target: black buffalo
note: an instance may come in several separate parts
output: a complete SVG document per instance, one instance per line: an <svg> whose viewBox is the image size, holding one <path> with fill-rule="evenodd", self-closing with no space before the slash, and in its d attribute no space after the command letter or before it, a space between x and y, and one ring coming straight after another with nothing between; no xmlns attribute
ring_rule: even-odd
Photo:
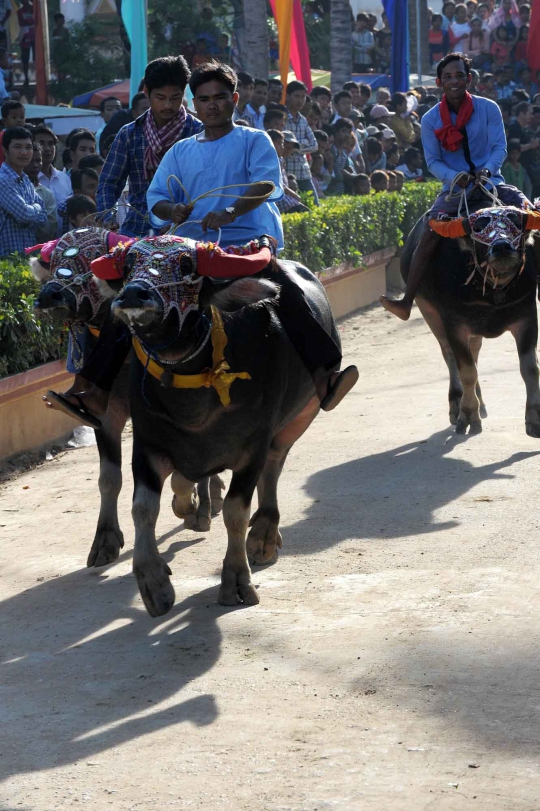
<svg viewBox="0 0 540 811"><path fill-rule="evenodd" d="M491 208L480 210L465 219L432 225L444 236L458 232L459 236L443 238L439 244L429 269L425 272L416 297L418 307L439 343L450 374L449 402L451 423L456 425L456 433L478 433L482 431L481 417L487 416L478 382L477 361L483 338L495 338L507 331L511 332L516 342L522 376L525 383L527 396L525 414L526 433L534 437L540 437L540 400L539 375L536 353L538 331L536 301L537 276L531 227L538 227L525 212L510 208ZM424 228L423 217L411 232L405 246L401 263L402 277L406 282L413 252Z"/></svg>
<svg viewBox="0 0 540 811"><path fill-rule="evenodd" d="M112 303L112 313L129 325L140 342L137 362L132 364L131 395L133 430L133 469L135 484L133 511L135 527L134 570L144 602L151 616L165 615L173 606L175 594L169 578L171 571L157 551L155 528L164 480L171 473L175 510L179 515L192 513L193 482L229 468L233 478L224 502L223 513L229 541L223 565L219 602L228 605L259 603L248 561L263 563L274 559L281 544L277 485L288 451L313 420L321 407L312 379L292 345L277 315L279 287L287 273L295 272L317 321L339 343L339 338L323 286L305 267L279 262L267 276L273 282L256 278L240 279L218 292L197 277L191 253L169 246L167 237L157 237L132 245L124 263L125 285ZM176 388L179 374L185 381L203 373L206 385L194 388ZM252 495L257 485L259 501L247 539ZM156 359L177 360L178 364L165 372ZM266 297L254 305L249 303L261 294ZM219 347L225 334L226 345L222 351Z"/></svg>
<svg viewBox="0 0 540 811"><path fill-rule="evenodd" d="M107 253L110 249L108 238L110 232L97 228L81 228L68 233L58 240L52 252L46 254L47 260L32 259L30 263L33 274L42 286L35 303L36 312L41 316L45 314L72 325L89 327L83 354L86 359L91 353L110 309L111 299L103 293L89 269L91 261ZM109 564L117 559L124 544L123 534L119 525L117 504L122 485L122 467L121 434L130 415L129 392L129 359L117 377L111 391L106 414L101 420L103 426L95 431L100 461L99 485L100 495L100 511L93 541L86 565L98 567ZM222 481L217 477L200 482L194 495L196 511L185 519L187 528L202 531L210 529L211 515L221 512L222 502ZM73 387L74 392L86 389L86 382L78 376Z"/></svg>

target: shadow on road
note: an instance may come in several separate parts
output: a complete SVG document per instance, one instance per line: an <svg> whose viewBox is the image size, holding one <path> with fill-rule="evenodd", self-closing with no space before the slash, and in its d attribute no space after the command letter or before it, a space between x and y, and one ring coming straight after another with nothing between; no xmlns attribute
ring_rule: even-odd
<svg viewBox="0 0 540 811"><path fill-rule="evenodd" d="M499 472L540 452L536 451L514 453L507 459L487 465L474 466L468 461L450 455L455 446L463 442L474 442L474 438L456 438L451 427L432 435L426 440L409 443L393 449L321 470L309 477L305 489L313 501L303 519L295 524L281 528L283 539L281 554L312 554L331 547L348 538L398 538L444 530L457 525L456 521L438 522L434 516L435 511L461 497L465 493L482 482L515 478L512 474Z"/></svg>
<svg viewBox="0 0 540 811"><path fill-rule="evenodd" d="M0 725L3 731L0 747L0 777L54 768L100 754L125 742L177 724L189 722L200 726L210 724L219 716L214 695L192 690L185 697L181 691L210 669L220 657L221 634L216 621L226 610L216 606L216 586L179 600L163 621L150 619L143 607L131 606L138 591L134 576L108 577L109 570L82 569L61 577L53 578L0 603L2 621L0 675L1 692ZM161 552L169 564L176 553L203 540L176 541ZM157 706L174 696L175 704L165 707ZM133 555L131 550L120 557L125 561ZM177 533L173 531L162 537L161 542Z"/></svg>

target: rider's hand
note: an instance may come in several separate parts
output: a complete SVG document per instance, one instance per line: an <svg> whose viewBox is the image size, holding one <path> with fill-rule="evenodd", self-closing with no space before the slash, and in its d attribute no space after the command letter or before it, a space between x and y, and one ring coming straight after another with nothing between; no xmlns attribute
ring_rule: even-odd
<svg viewBox="0 0 540 811"><path fill-rule="evenodd" d="M458 184L461 188L466 189L469 184L473 179L471 175L469 174L463 174L458 181Z"/></svg>
<svg viewBox="0 0 540 811"><path fill-rule="evenodd" d="M479 183L484 183L491 175L491 173L486 169L481 169L475 173L475 182L478 186Z"/></svg>
<svg viewBox="0 0 540 811"><path fill-rule="evenodd" d="M176 204L173 209L170 217L171 221L177 224L181 224L188 219L194 207L188 205L180 204Z"/></svg>
<svg viewBox="0 0 540 811"><path fill-rule="evenodd" d="M217 230L220 228L233 222L233 218L230 213L229 213L223 209L222 210L208 213L202 221L201 225L204 232L208 230Z"/></svg>

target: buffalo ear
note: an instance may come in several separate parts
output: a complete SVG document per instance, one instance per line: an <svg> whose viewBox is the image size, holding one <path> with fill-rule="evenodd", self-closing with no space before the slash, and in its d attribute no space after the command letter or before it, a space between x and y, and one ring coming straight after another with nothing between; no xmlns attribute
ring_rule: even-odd
<svg viewBox="0 0 540 811"><path fill-rule="evenodd" d="M245 277L233 281L229 284L225 285L214 286L207 299L207 303L227 312L234 311L264 300L275 299L279 296L280 288L277 284L266 279L253 277Z"/></svg>
<svg viewBox="0 0 540 811"><path fill-rule="evenodd" d="M30 257L29 260L30 269L35 279L42 284L52 279L52 274L50 270L50 264L42 262L36 257Z"/></svg>
<svg viewBox="0 0 540 811"><path fill-rule="evenodd" d="M92 277L97 286L99 291L104 299L113 299L120 291L123 285L123 279L115 279L106 281L95 276Z"/></svg>

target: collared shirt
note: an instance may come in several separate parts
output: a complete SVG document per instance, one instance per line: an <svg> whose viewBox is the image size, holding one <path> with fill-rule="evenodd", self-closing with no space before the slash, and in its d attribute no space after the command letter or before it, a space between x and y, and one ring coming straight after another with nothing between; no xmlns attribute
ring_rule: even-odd
<svg viewBox="0 0 540 811"><path fill-rule="evenodd" d="M270 197L255 209L240 216L222 228L220 246L241 245L266 234L277 239L279 249L283 247L283 235L281 219L276 203L283 195L278 157L268 133L242 126L235 126L231 132L216 140L205 140L199 135L176 143L166 154L160 164L149 188L147 198L151 224L158 229L166 223L151 213L157 202L170 199L167 181L170 175L177 175L192 199L221 186L235 185L238 189L227 189L225 193L238 193L238 198L246 193L248 184L270 180L276 187ZM178 235L201 241L217 238L215 232L203 233L200 222L208 213L217 211L235 203L232 199L215 196L197 200L191 215L176 231ZM175 204L188 202L181 187L176 182L170 185Z"/></svg>
<svg viewBox="0 0 540 811"><path fill-rule="evenodd" d="M101 172L96 201L98 212L104 212L104 221L111 217L110 211L115 208L122 194L127 180L129 180L128 202L130 207L121 231L127 236L141 237L147 235L150 228L146 200L146 196L150 183L144 174L144 165L146 142L144 131L145 116L152 113L148 111L135 121L123 127L118 133L113 143ZM188 112L180 140L187 139L203 129L202 123Z"/></svg>
<svg viewBox="0 0 540 811"><path fill-rule="evenodd" d="M372 63L371 50L375 45L373 33L369 30L365 30L363 31L356 31L352 33L351 40L353 51L353 64L371 65Z"/></svg>
<svg viewBox="0 0 540 811"><path fill-rule="evenodd" d="M495 102L485 98L474 96L474 111L466 126L471 160L476 170L486 168L490 170L492 182L497 185L505 182L501 172L501 167L506 157L506 137L500 108ZM431 173L444 184L444 190L449 189L451 181L460 171L471 172L470 167L465 158L463 147L454 152L445 150L435 134L435 130L440 129L443 125L438 104L422 116L421 127L422 141L427 165ZM456 123L457 115L451 110L452 123Z"/></svg>
<svg viewBox="0 0 540 811"><path fill-rule="evenodd" d="M290 196L285 191L282 199L277 203L279 211L282 213L286 213L297 207L299 205L299 201ZM279 158L282 184L282 188L285 190L288 186L288 181L287 172L286 172L283 158Z"/></svg>
<svg viewBox="0 0 540 811"><path fill-rule="evenodd" d="M39 173L38 178L40 185L50 190L53 194L56 200L57 205L63 202L66 198L72 194L72 189L70 177L65 172L61 172L52 166L51 169L51 178L47 177L43 172Z"/></svg>
<svg viewBox="0 0 540 811"><path fill-rule="evenodd" d="M43 202L47 216L47 226L36 228L36 237L38 242L47 242L56 238L58 234L57 209L57 203L53 193L50 189L39 184L34 187Z"/></svg>
<svg viewBox="0 0 540 811"><path fill-rule="evenodd" d="M246 121L247 124L251 127L255 127L254 122L249 112L248 107L250 105L246 105L241 113L238 106L235 107L232 118L233 122L240 120Z"/></svg>
<svg viewBox="0 0 540 811"><path fill-rule="evenodd" d="M257 111L248 103L245 109L249 117L250 123L253 123L254 128L264 130L264 116L266 112L266 108L263 104Z"/></svg>
<svg viewBox="0 0 540 811"><path fill-rule="evenodd" d="M36 228L47 225L47 216L44 205L28 176L24 172L21 177L5 161L0 168L0 257L6 257L13 253L24 254L24 249L35 244L36 240Z"/></svg>
<svg viewBox="0 0 540 811"><path fill-rule="evenodd" d="M495 85L497 96L497 100L512 98L511 97L513 93L516 88L516 84L511 80L506 86L500 86L497 82Z"/></svg>
<svg viewBox="0 0 540 811"><path fill-rule="evenodd" d="M311 179L311 173L307 159L306 153L318 152L318 145L312 130L309 126L306 118L298 112L296 120L289 111L287 121L287 130L292 131L300 145L300 150L298 150L291 156L286 159L286 165L287 173L292 173L296 176L297 180L307 180Z"/></svg>

